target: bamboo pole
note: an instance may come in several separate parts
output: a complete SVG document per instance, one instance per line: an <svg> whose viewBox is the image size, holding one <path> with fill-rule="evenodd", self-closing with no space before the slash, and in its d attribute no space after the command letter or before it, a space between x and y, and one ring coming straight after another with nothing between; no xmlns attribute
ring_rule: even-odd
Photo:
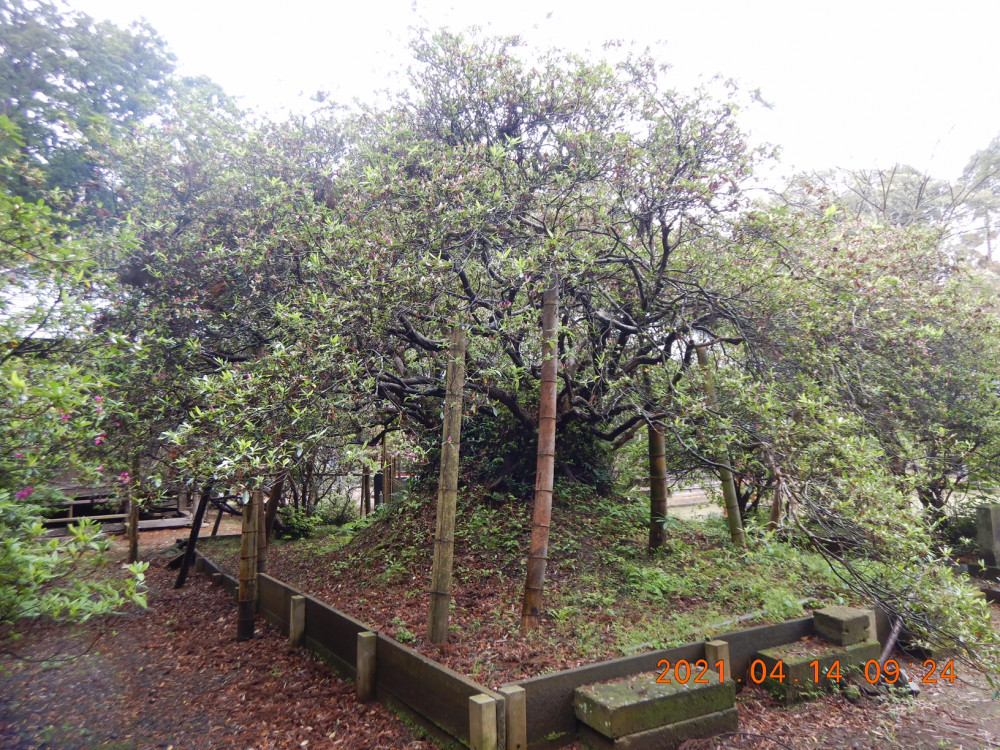
<svg viewBox="0 0 1000 750"><path fill-rule="evenodd" d="M719 469L731 538L734 545L741 548L746 547L746 539L739 507L734 480L731 472L728 468L720 467ZM707 351L707 347L697 347L696 351L699 365L704 371L706 392L710 405L714 407L716 400L716 394Z"/></svg>
<svg viewBox="0 0 1000 750"><path fill-rule="evenodd" d="M434 644L447 642L451 595L459 469L460 444L465 373L466 336L458 325L451 330L444 411L438 500L436 512L436 526L427 627L427 639Z"/></svg>
<svg viewBox="0 0 1000 750"><path fill-rule="evenodd" d="M254 638L254 623L257 568L257 531L258 527L257 514L258 505L255 492L243 506L242 523L242 533L239 574L237 639L242 641Z"/></svg>
<svg viewBox="0 0 1000 750"><path fill-rule="evenodd" d="M665 437L662 427L650 423L648 430L650 481L650 510L649 533L649 549L654 550L665 545L666 536L664 524L667 516L668 490L667 486Z"/></svg>
<svg viewBox="0 0 1000 750"><path fill-rule="evenodd" d="M257 490L252 493L252 502L254 502L256 509L255 513L257 522L257 550L256 569L258 573L262 573L266 572L268 546L268 542L266 526L266 514L263 499L263 491Z"/></svg>
<svg viewBox="0 0 1000 750"><path fill-rule="evenodd" d="M131 474L128 492L128 513L126 521L126 528L128 540L128 554L127 559L128 563L135 563L138 559L139 533L138 529L140 510L140 502L138 496L137 488L139 477L140 466L138 456L132 460L130 467Z"/></svg>
<svg viewBox="0 0 1000 750"><path fill-rule="evenodd" d="M547 556L553 490L556 420L557 378L557 361L556 340L559 291L558 278L554 277L550 287L543 295L542 332L542 364L540 390L538 426L538 442L532 528L523 598L522 619L522 629L530 629L538 626L540 621Z"/></svg>

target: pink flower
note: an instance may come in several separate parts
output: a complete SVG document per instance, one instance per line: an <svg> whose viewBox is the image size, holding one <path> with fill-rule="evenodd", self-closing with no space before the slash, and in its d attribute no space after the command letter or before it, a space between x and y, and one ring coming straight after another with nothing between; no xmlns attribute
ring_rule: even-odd
<svg viewBox="0 0 1000 750"><path fill-rule="evenodd" d="M20 459L23 458L23 454L19 452L17 452L13 454L14 458Z"/></svg>
<svg viewBox="0 0 1000 750"><path fill-rule="evenodd" d="M124 471L118 476L118 481L124 484L130 483L131 479L129 472Z"/></svg>
<svg viewBox="0 0 1000 750"><path fill-rule="evenodd" d="M102 473L104 469L103 465L99 465L96 469L97 474L98 473Z"/></svg>
<svg viewBox="0 0 1000 750"><path fill-rule="evenodd" d="M16 499L22 500L34 493L34 489L30 487L25 487L24 489L16 493Z"/></svg>
<svg viewBox="0 0 1000 750"><path fill-rule="evenodd" d="M60 415L60 419L64 422L69 421L71 417L71 415L67 413L63 413Z"/></svg>
<svg viewBox="0 0 1000 750"><path fill-rule="evenodd" d="M94 401L99 404L103 402L103 398L101 395L97 395L95 396L94 397Z"/></svg>
<svg viewBox="0 0 1000 750"><path fill-rule="evenodd" d="M99 445L102 443L105 436L105 432L100 434L94 438L94 443L95 445Z"/></svg>

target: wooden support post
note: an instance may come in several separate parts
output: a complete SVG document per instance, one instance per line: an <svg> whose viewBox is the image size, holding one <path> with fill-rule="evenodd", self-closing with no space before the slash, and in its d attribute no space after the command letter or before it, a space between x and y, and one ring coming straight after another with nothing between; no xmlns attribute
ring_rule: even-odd
<svg viewBox="0 0 1000 750"><path fill-rule="evenodd" d="M179 513L185 513L189 511L189 493L185 491L179 491L177 497L177 508Z"/></svg>
<svg viewBox="0 0 1000 750"><path fill-rule="evenodd" d="M520 686L504 686L497 691L505 697L506 723L506 750L527 750L526 719L526 691Z"/></svg>
<svg viewBox="0 0 1000 750"><path fill-rule="evenodd" d="M289 632L288 636L289 644L293 646L300 645L304 636L305 624L305 597L301 595L293 595L290 600L289 623Z"/></svg>
<svg viewBox="0 0 1000 750"><path fill-rule="evenodd" d="M667 486L665 436L662 427L651 423L648 427L648 455L650 474L650 505L649 538L648 546L651 551L663 547L665 543L665 524L667 513L668 491Z"/></svg>
<svg viewBox="0 0 1000 750"><path fill-rule="evenodd" d="M722 662L720 673L720 677L723 681L727 679L731 681L735 679L731 672L730 650L728 642L721 640L712 640L705 643L705 648L706 660L710 668L715 669L719 661Z"/></svg>
<svg viewBox="0 0 1000 750"><path fill-rule="evenodd" d="M540 625L543 600L543 590L546 571L553 491L557 408L557 316L559 297L559 280L554 276L550 288L543 294L542 331L542 359L538 414L538 437L532 525L522 606L522 630L528 630Z"/></svg>
<svg viewBox="0 0 1000 750"><path fill-rule="evenodd" d="M732 543L737 547L745 549L746 543L745 533L739 507L735 485L731 471L727 468L720 468L719 471ZM698 363L705 375L705 389L708 402L711 406L715 406L716 394L707 351L707 347L696 347Z"/></svg>
<svg viewBox="0 0 1000 750"><path fill-rule="evenodd" d="M254 625L257 570L257 504L251 497L243 507L242 524L242 539L239 572L237 639L242 641L254 638Z"/></svg>
<svg viewBox="0 0 1000 750"><path fill-rule="evenodd" d="M375 700L376 688L376 651L377 637L376 633L369 631L358 633L357 640L357 651L356 674L357 697L360 702L369 702Z"/></svg>
<svg viewBox="0 0 1000 750"><path fill-rule="evenodd" d="M213 586L222 586L224 579L224 575L220 572L216 572L211 575L212 583Z"/></svg>
<svg viewBox="0 0 1000 750"><path fill-rule="evenodd" d="M436 513L436 530L427 625L427 639L433 643L447 643L452 583L462 415L465 371L466 337L462 329L456 325L451 331L446 386L438 495Z"/></svg>
<svg viewBox="0 0 1000 750"><path fill-rule="evenodd" d="M221 503L220 503L215 521L213 527L211 534L212 538L213 537L217 536L223 517L224 513Z"/></svg>
<svg viewBox="0 0 1000 750"><path fill-rule="evenodd" d="M138 528L140 511L140 501L137 488L139 477L140 466L138 456L131 461L131 475L128 493L128 513L126 521L127 536L129 541L127 561L132 564L138 560L139 534Z"/></svg>
<svg viewBox="0 0 1000 750"><path fill-rule="evenodd" d="M257 520L257 557L256 564L258 573L262 573L266 572L267 557L267 548L268 546L266 528L266 519L262 491L258 490L252 493L252 501L256 506L255 512Z"/></svg>
<svg viewBox="0 0 1000 750"><path fill-rule="evenodd" d="M183 586L194 559L197 541L210 495L213 489L211 483L203 488L199 498L199 502L192 522L192 526L181 567L173 588L179 588Z"/></svg>
<svg viewBox="0 0 1000 750"><path fill-rule="evenodd" d="M366 516L370 514L372 510L371 495L371 476L370 469L366 463L363 467L362 482L362 500L363 504L362 511L362 515Z"/></svg>
<svg viewBox="0 0 1000 750"><path fill-rule="evenodd" d="M484 694L469 697L470 750L497 750L498 735L497 730L497 714L496 699Z"/></svg>

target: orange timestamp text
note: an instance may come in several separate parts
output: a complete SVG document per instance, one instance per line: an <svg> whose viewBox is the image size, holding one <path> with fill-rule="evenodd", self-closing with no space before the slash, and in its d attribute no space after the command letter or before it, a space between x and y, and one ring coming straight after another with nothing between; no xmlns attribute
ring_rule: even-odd
<svg viewBox="0 0 1000 750"><path fill-rule="evenodd" d="M674 662L661 658L656 666L660 671L656 683L709 684L716 680L725 681L725 662L721 660L712 665L703 659L692 663L683 659ZM899 662L894 659L888 659L884 663L873 659L863 665L864 678L872 685L882 680L890 684L896 683L902 674ZM780 659L769 668L761 658L751 662L747 674L748 682L760 684L769 679L783 684L786 679L784 664ZM956 677L953 660L949 660L940 665L934 659L927 659L922 664L924 672L920 682L926 684L936 684L940 681L954 683ZM812 682L817 683L828 681L840 682L842 678L840 661L836 660L828 667L822 667L818 659L808 663L812 670ZM914 664L908 662L907 667L916 668Z"/></svg>

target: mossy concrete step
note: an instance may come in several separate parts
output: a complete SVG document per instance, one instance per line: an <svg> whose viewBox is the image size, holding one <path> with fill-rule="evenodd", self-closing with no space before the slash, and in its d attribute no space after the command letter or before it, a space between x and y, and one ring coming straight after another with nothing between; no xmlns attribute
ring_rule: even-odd
<svg viewBox="0 0 1000 750"><path fill-rule="evenodd" d="M707 670L703 673L695 667L688 682L656 682L656 673L646 673L615 682L595 684L577 688L574 695L574 708L578 720L606 738L615 739L663 727L732 708L735 702L735 685L730 681L722 682L717 671ZM695 685L696 677L704 682Z"/></svg>
<svg viewBox="0 0 1000 750"><path fill-rule="evenodd" d="M674 750L687 740L711 737L726 732L734 732L738 730L738 713L736 707L727 709L615 739L610 739L581 723L578 738L582 746L591 750Z"/></svg>
<svg viewBox="0 0 1000 750"><path fill-rule="evenodd" d="M835 676L845 677L853 670L862 669L867 661L879 658L881 650L879 642L874 639L847 646L834 645L816 639L808 643L799 642L771 648L758 652L751 663L748 679L762 684L773 696L788 703L805 700L827 690L832 690L840 683ZM757 660L763 663L763 669L757 664Z"/></svg>
<svg viewBox="0 0 1000 750"><path fill-rule="evenodd" d="M844 606L832 606L814 611L814 627L818 635L833 643L845 646L865 642L874 635L870 632L871 611Z"/></svg>

